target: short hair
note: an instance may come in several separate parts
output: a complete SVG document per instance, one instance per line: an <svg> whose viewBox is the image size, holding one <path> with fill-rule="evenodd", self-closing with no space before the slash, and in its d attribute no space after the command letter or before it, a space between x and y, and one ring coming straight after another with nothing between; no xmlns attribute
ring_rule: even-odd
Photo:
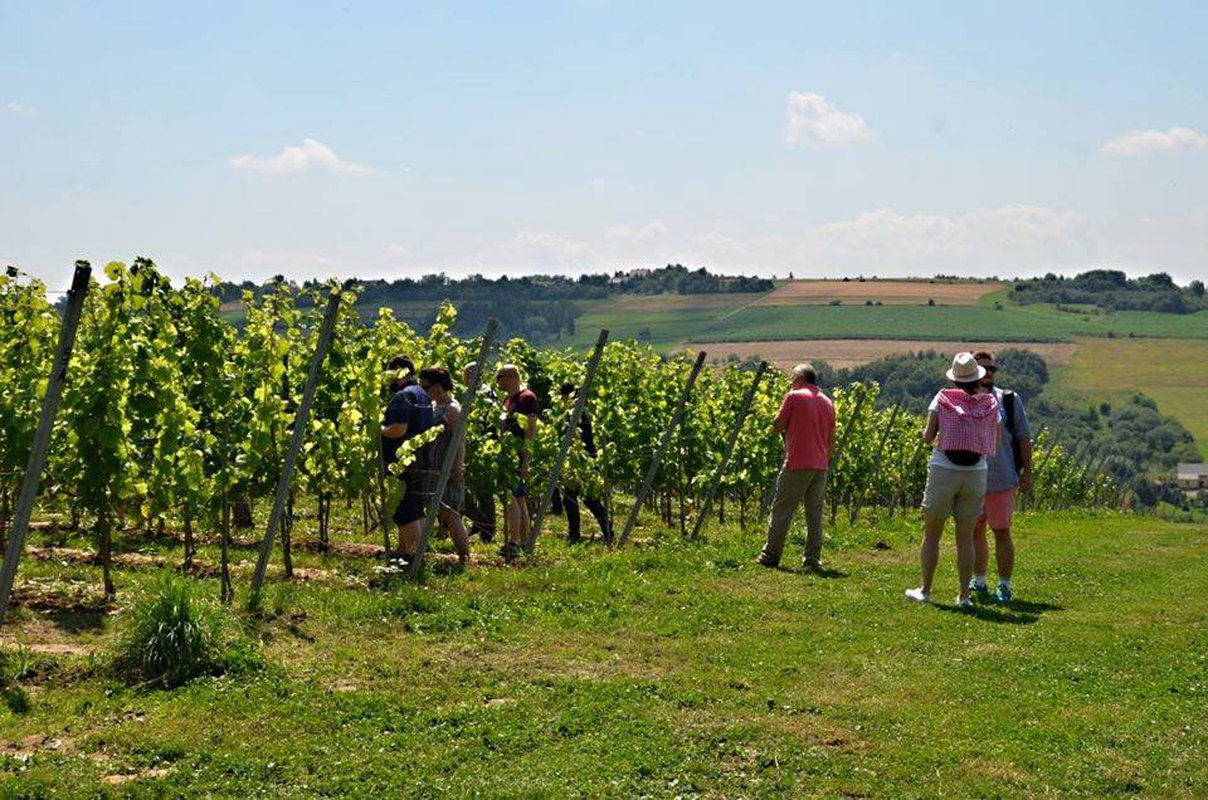
<svg viewBox="0 0 1208 800"><path fill-rule="evenodd" d="M562 384L560 388L560 392L562 396L570 395L576 392L578 387L574 382L568 381Z"/></svg>
<svg viewBox="0 0 1208 800"><path fill-rule="evenodd" d="M994 357L990 352L982 350L977 352L973 354L974 360L979 361L989 361L994 362Z"/></svg>
<svg viewBox="0 0 1208 800"><path fill-rule="evenodd" d="M415 368L414 363L407 355L401 354L397 354L389 359L383 367L387 370L404 370L409 373L415 373Z"/></svg>
<svg viewBox="0 0 1208 800"><path fill-rule="evenodd" d="M495 376L497 380L507 377L513 377L519 380L520 378L520 370L515 364L507 363L499 367Z"/></svg>
<svg viewBox="0 0 1208 800"><path fill-rule="evenodd" d="M419 379L435 385L439 385L447 391L451 391L453 387L453 383L449 371L442 366L432 366L421 369L419 375Z"/></svg>
<svg viewBox="0 0 1208 800"><path fill-rule="evenodd" d="M954 381L955 387L964 391L970 394L972 394L979 390L981 385L980 381L981 379L970 381Z"/></svg>
<svg viewBox="0 0 1208 800"><path fill-rule="evenodd" d="M808 363L802 363L795 366L792 371L793 382L802 381L813 384L817 384L817 373L813 365Z"/></svg>

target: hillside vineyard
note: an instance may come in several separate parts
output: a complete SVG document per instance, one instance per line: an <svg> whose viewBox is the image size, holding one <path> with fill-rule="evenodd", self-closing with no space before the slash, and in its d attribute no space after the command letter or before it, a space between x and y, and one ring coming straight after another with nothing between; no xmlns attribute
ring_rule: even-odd
<svg viewBox="0 0 1208 800"><path fill-rule="evenodd" d="M318 335L320 311L333 291L340 295L334 337L319 374L312 411L299 456L290 504L314 503L321 548L335 537L372 537L396 482L381 474L378 427L390 395L386 360L403 352L420 366L443 365L457 378L478 352L480 341L451 334L457 309L445 303L431 329L421 335L382 308L368 325L357 311L355 291L316 286L313 301L300 308L294 291L284 285L245 300L246 322L239 330L221 315L212 280L189 279L177 289L147 260L109 264L106 285L93 284L85 302L61 408L53 429L39 509L94 532L108 595L115 591L108 571L113 536L123 530L183 530L185 565L193 558L195 531L229 540L232 507L253 508L274 494ZM689 533L703 494L719 479L713 510L745 524L761 518L783 454L782 442L769 428L789 380L774 369L760 383L745 423L733 430L739 406L754 374L734 365L703 370L656 476L646 509L666 527ZM593 421L598 455L591 459L578 442L569 450L560 483L606 499L614 520L625 520L693 365L690 355L667 356L630 340L606 344L586 407ZM832 466L830 514L895 513L916 506L924 484L927 455L920 439L923 419L896 407L876 410L876 384L831 387L838 418L836 461ZM60 317L40 282L0 276L0 490L0 535L6 532L25 468L59 333ZM516 364L544 405L532 453L531 485L544 488L572 409L550 400L563 382L583 383L586 356L580 351L535 348L521 338L500 343L490 362ZM1082 463L1041 436L1037 448L1037 501L1048 505L1121 504L1126 494L1091 465ZM466 481L473 492L504 496L520 439L496 435L501 408L484 393L468 419ZM360 510L361 530L329 530L335 503ZM723 475L716 475L726 444L734 439L734 454Z"/></svg>

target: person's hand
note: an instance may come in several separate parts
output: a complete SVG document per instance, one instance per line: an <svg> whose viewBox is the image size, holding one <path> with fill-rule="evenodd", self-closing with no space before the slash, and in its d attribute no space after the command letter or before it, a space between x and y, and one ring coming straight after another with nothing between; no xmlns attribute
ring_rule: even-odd
<svg viewBox="0 0 1208 800"><path fill-rule="evenodd" d="M527 465L521 465L519 469L519 474L522 480L527 480L529 473L529 469Z"/></svg>
<svg viewBox="0 0 1208 800"><path fill-rule="evenodd" d="M1031 492L1033 485L1033 477L1031 468L1025 468L1020 474L1020 483L1019 481L1020 490L1025 493Z"/></svg>

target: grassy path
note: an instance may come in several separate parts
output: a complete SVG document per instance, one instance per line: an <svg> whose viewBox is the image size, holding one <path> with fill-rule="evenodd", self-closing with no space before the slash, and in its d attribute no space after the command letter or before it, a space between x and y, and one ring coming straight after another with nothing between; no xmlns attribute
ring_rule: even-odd
<svg viewBox="0 0 1208 800"><path fill-rule="evenodd" d="M22 713L0 707L0 796L93 795L98 791L261 796L289 794L602 796L1016 796L1046 792L1170 796L1208 795L1208 557L1208 530L1124 516L1036 515L1019 520L1019 601L1007 607L986 604L972 614L904 602L901 591L917 581L913 521L837 530L827 560L837 574L827 578L753 567L760 533L713 530L709 543L663 542L617 555L550 542L539 562L524 569L481 569L390 591L361 589L371 567L330 556L325 564L343 578L273 589L260 631L278 668L251 678L206 680L175 692L140 693L87 674L68 680L84 657L46 656L43 677L29 682L30 707ZM936 594L945 599L956 591L950 540L944 550ZM104 641L110 621L104 618L84 633L55 632L64 641ZM48 621L25 611L18 618L28 636Z"/></svg>

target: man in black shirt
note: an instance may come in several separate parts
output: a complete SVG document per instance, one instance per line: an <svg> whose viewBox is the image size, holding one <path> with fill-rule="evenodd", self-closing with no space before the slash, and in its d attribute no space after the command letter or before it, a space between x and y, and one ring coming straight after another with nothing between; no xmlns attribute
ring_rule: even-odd
<svg viewBox="0 0 1208 800"><path fill-rule="evenodd" d="M394 393L385 412L380 434L380 449L387 469L398 460L398 451L402 443L421 434L433 425L433 411L430 397L417 383L413 362L403 354L392 358L384 367L395 374L390 385ZM414 557L421 530L421 522L426 516L426 503L430 492L429 479L428 448L426 444L417 452L414 460L406 466L400 478L404 485L404 496L392 515L399 532L400 557L409 562Z"/></svg>
<svg viewBox="0 0 1208 800"><path fill-rule="evenodd" d="M565 509L568 529L568 542L573 543L581 542L581 522L579 501L581 494L583 502L596 520L606 543L611 543L613 538L606 508L601 499L585 492L581 492L579 488L564 484L560 489L562 504ZM598 455L598 450L595 443L591 419L585 407L580 418L578 432L587 456L594 461ZM561 396L564 406L569 408L575 402L577 395L577 385L568 381L561 386Z"/></svg>

